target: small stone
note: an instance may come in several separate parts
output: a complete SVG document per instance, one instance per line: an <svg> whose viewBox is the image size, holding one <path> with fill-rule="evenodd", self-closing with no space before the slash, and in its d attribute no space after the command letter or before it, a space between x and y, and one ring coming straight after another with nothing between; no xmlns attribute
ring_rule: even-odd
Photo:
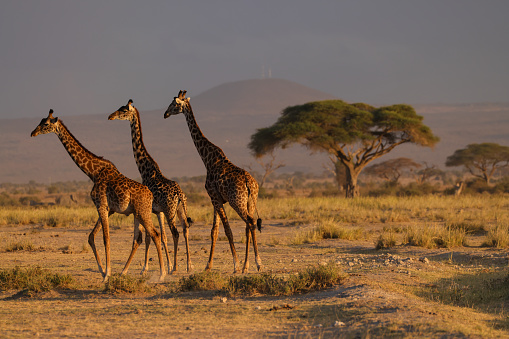
<svg viewBox="0 0 509 339"><path fill-rule="evenodd" d="M420 259L419 257L419 261L420 261L427 264L428 262L429 264L429 259L425 257L421 257Z"/></svg>
<svg viewBox="0 0 509 339"><path fill-rule="evenodd" d="M222 303L226 303L227 302L227 298L225 297L221 297L220 300Z"/></svg>
<svg viewBox="0 0 509 339"><path fill-rule="evenodd" d="M256 306L255 308L256 310L260 310L263 309L259 306Z"/></svg>
<svg viewBox="0 0 509 339"><path fill-rule="evenodd" d="M293 263L298 262L298 260L294 258L294 260L293 258L291 262Z"/></svg>
<svg viewBox="0 0 509 339"><path fill-rule="evenodd" d="M337 320L333 325L335 327L341 327L346 325L344 322L340 321Z"/></svg>
<svg viewBox="0 0 509 339"><path fill-rule="evenodd" d="M348 266L352 267L353 265L354 267L354 263L352 262L348 262Z"/></svg>
<svg viewBox="0 0 509 339"><path fill-rule="evenodd" d="M324 326L322 324L318 324L314 327L321 328Z"/></svg>
<svg viewBox="0 0 509 339"><path fill-rule="evenodd" d="M194 331L194 328L189 326L187 328L186 326L186 330L192 331L193 329Z"/></svg>

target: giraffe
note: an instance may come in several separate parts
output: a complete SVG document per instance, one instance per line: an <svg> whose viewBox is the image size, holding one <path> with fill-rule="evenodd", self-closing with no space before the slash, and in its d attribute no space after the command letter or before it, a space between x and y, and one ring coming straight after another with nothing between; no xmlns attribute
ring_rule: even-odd
<svg viewBox="0 0 509 339"><path fill-rule="evenodd" d="M137 166L142 178L142 183L148 187L154 196L152 207L153 212L158 216L162 239L163 246L166 254L168 265L168 272L170 274L177 271L177 253L178 249L179 233L175 225L175 216L177 215L182 225L185 242L187 257L187 271L191 272L191 266L188 237L189 233L189 227L192 221L187 215L187 199L177 182L167 179L162 173L156 161L151 157L147 151L143 141L139 110L133 105L133 101L129 100L126 106L122 106L116 111L108 116L108 120L125 120L130 121L133 153ZM164 223L165 216L172 233L174 245L174 263L173 268L170 272L171 266L170 258L167 247L167 241Z"/></svg>
<svg viewBox="0 0 509 339"><path fill-rule="evenodd" d="M111 275L110 254L110 241L108 217L114 213L118 213L127 215L134 214L134 237L131 252L123 270L122 275L126 273L136 251L142 240L142 230L140 223L145 228L146 234L154 240L158 252L160 268L160 275L159 280L163 281L166 274L162 257L160 236L153 226L151 216L153 195L147 187L124 176L120 173L113 163L88 151L71 133L58 117L53 117L53 110L50 110L47 118L43 118L39 124L31 133L31 138L42 134L55 133L58 137L66 150L78 167L93 181L94 185L90 194L98 212L99 217L92 231L89 235L88 241L92 249L98 265L99 270L106 283ZM95 245L95 236L99 230L102 224L106 261L106 268L103 267ZM144 274L148 269L148 243L145 254L145 264L142 271Z"/></svg>
<svg viewBox="0 0 509 339"><path fill-rule="evenodd" d="M252 239L257 269L261 270L261 260L259 256L253 216L256 206L258 194L258 185L255 179L246 171L234 165L226 156L222 150L207 139L201 131L196 121L188 98L185 98L186 91L180 91L178 97L175 97L164 114L165 119L172 115L184 113L190 133L196 148L206 168L207 173L205 187L214 208L214 215L211 233L211 247L209 259L205 270L211 270L215 245L218 235L219 219L221 219L226 235L229 241L234 263L234 273L237 273L238 260L233 240L233 235L223 205L228 202L246 224L246 253L242 273L247 273L249 266L248 258L250 238ZM261 219L257 218L257 227L261 232Z"/></svg>

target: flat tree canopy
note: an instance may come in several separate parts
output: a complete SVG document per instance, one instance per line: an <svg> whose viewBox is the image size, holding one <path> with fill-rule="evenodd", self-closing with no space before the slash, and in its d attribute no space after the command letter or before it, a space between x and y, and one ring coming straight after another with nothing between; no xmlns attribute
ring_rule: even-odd
<svg viewBox="0 0 509 339"><path fill-rule="evenodd" d="M286 108L273 126L259 129L251 137L251 141L248 146L256 156L260 156L278 147L284 148L293 143L300 143L311 149L328 153L346 168L347 178L346 197L353 197L358 195L357 178L362 169L370 162L388 153L397 146L408 142L423 146L433 147L439 138L432 134L431 130L422 123L423 118L417 114L412 106L401 104L376 108L367 104L361 103L349 104L340 100L325 100Z"/></svg>
<svg viewBox="0 0 509 339"><path fill-rule="evenodd" d="M470 144L464 149L459 149L455 151L453 155L449 156L446 161L446 166L450 167L459 166L463 166L474 176L483 179L489 185L491 178L497 169L509 165L509 147L500 145L495 143L482 143L480 144Z"/></svg>

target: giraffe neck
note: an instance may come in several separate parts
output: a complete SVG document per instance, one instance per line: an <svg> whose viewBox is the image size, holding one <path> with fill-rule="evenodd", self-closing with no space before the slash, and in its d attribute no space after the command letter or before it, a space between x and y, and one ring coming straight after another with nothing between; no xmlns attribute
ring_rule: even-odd
<svg viewBox="0 0 509 339"><path fill-rule="evenodd" d="M131 119L131 132L133 152L138 169L142 177L143 181L147 181L161 173L158 165L149 154L146 149L143 140L142 132L139 113L137 109L136 110L135 118Z"/></svg>
<svg viewBox="0 0 509 339"><path fill-rule="evenodd" d="M189 130L194 143L197 150L207 170L209 170L222 160L228 160L223 151L217 146L208 140L201 131L195 120L194 114L191 107L188 102L189 109L184 111Z"/></svg>
<svg viewBox="0 0 509 339"><path fill-rule="evenodd" d="M93 153L89 151L78 141L60 120L57 131L57 135L70 156L76 164L93 182L100 172L106 168L114 168L116 171L116 167L109 161L93 154Z"/></svg>

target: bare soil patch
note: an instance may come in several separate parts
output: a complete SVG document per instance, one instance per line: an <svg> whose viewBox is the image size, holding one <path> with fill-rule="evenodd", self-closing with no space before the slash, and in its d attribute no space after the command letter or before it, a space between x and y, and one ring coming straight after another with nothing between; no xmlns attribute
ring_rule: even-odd
<svg viewBox="0 0 509 339"><path fill-rule="evenodd" d="M471 275L499 272L507 275L507 251L476 246L448 249L427 249L410 246L397 246L387 250L375 250L374 242L383 225L368 225L373 234L366 239L352 241L336 239L324 240L302 245L291 245L289 240L296 233L312 226L278 221L265 221L263 231L258 237L263 269L279 274L292 274L305 268L333 261L349 275L343 284L327 290L284 297L260 295L247 296L241 295L232 296L216 291L168 293L165 285L186 276L184 246L179 244L179 272L167 277L164 284L155 284L149 293L113 294L105 292L93 255L87 244L89 229L48 228L29 226L7 226L0 228L0 239L4 247L10 243L25 241L33 244L33 250L0 251L1 269L38 265L56 273L71 274L81 288L74 290L53 290L28 297L19 291L0 291L0 323L3 337L105 337L183 337L187 338L218 337L345 337L349 338L386 337L509 337L509 323L505 314L509 300L501 300L497 312L472 305L464 306L434 300L426 295L437 286L438 281L458 274ZM210 226L198 223L191 227L191 255L195 273L204 270L209 254ZM132 241L132 228L127 226L111 230L113 273L120 273L129 254ZM217 245L213 269L226 275L232 273L233 265L226 237L221 237ZM243 260L245 245L240 242L245 232L242 223L232 222L239 259ZM144 246L140 246L128 274L137 276L142 268ZM154 280L158 277L157 252L152 245L150 274ZM254 256L250 254L251 274L255 274ZM96 242L101 250L103 241L98 235ZM473 237L469 243L477 244Z"/></svg>

